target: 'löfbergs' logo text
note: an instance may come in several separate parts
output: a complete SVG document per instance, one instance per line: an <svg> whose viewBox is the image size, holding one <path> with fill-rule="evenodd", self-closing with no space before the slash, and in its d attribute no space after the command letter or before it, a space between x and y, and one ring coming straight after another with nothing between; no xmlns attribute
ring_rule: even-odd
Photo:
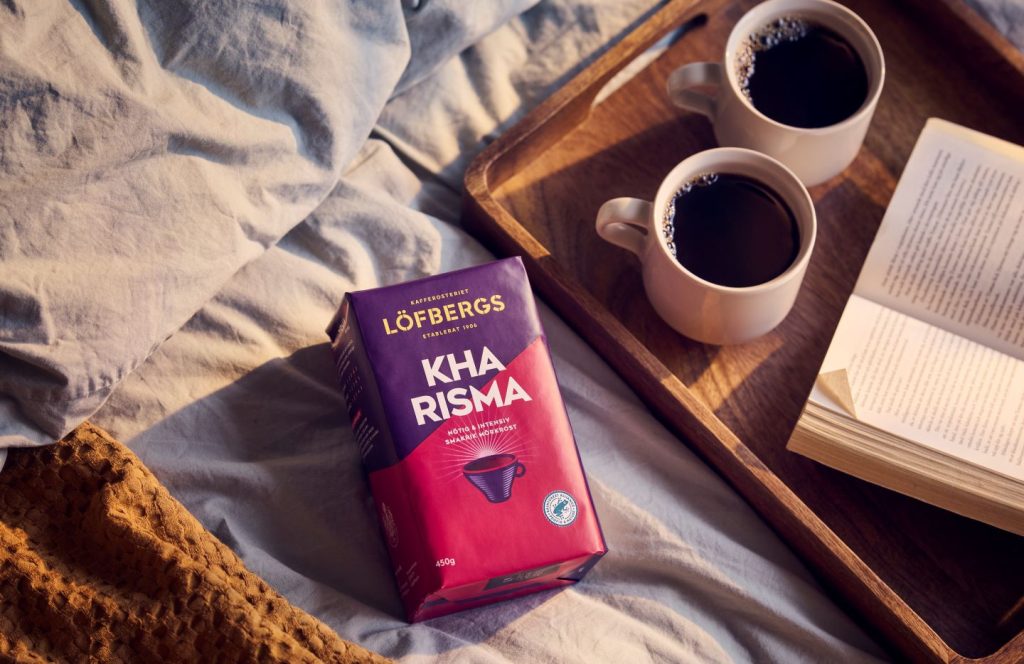
<svg viewBox="0 0 1024 664"><path fill-rule="evenodd" d="M410 311L403 309L397 311L393 319L383 318L381 323L387 336L425 327L455 322L468 318L487 315L504 311L506 306L500 294L495 294L488 297L480 297L470 300L461 300L440 305Z"/></svg>

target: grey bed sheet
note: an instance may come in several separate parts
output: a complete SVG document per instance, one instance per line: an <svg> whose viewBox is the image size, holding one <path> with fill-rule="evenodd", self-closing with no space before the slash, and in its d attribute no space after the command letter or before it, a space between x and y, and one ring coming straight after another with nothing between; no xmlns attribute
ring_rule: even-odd
<svg viewBox="0 0 1024 664"><path fill-rule="evenodd" d="M401 0L55 0L6 0L0 4L0 448L50 443L92 414L127 376L201 308L241 267L253 261L314 210L327 197L364 144L386 101L430 74L438 65L537 0L431 1L425 10L404 9Z"/></svg>
<svg viewBox="0 0 1024 664"><path fill-rule="evenodd" d="M64 11L54 34L97 39L122 50L85 66L73 60L80 43L59 43L46 72L13 55L9 32L0 33L2 117L22 121L15 138L39 140L39 163L12 162L10 125L5 124L0 162L6 174L52 177L76 148L104 161L78 163L80 178L57 188L51 205L23 198L39 183L7 177L1 186L0 254L3 333L0 337L0 444L43 443L102 405L92 419L128 443L186 507L279 591L348 638L407 661L871 661L882 652L826 595L796 558L736 494L654 419L627 387L558 317L541 307L558 374L611 552L581 584L561 592L549 592L416 625L402 622L398 600L335 382L323 331L343 293L485 261L491 257L458 227L460 175L478 148L645 15L652 0L549 0L489 32L533 2L465 3L433 1L418 13L402 12L398 2L366 3L365 25L339 24L329 2L260 4L271 35L337 40L340 49L332 62L309 62L325 53L293 43L286 62L264 64L323 93L334 110L322 117L332 146L325 161L301 146L304 110L279 106L285 94L268 102L275 112L261 118L261 105L231 92L247 71L213 71L169 53L191 53L196 41L147 54L155 19L202 3L8 1L0 5L2 20L15 27L34 11ZM180 231L143 244L170 252L169 262L153 258L142 279L118 249L59 235L37 252L58 261L89 254L105 269L77 270L26 259L25 243L11 249L32 224L73 223L76 215L95 214L97 227L126 218ZM112 110L86 105L48 78L75 85L76 67L107 77L105 91L139 87L137 125L104 125ZM63 293L50 293L39 284L73 283L79 295L119 277L126 281L104 316L68 308L56 329L48 316ZM221 119L194 117L196 131L173 118L173 110L153 111L166 84ZM28 99L10 83L12 67L52 109L70 104L62 113L18 119ZM982 8L1003 31L1022 38L1020 4L990 0ZM140 128L155 139L147 154L103 134ZM93 114L99 123L83 135L58 131L77 113ZM209 17L224 34L215 42L230 51L244 25ZM185 165L177 178L135 176L169 159ZM212 204L232 213L198 227L189 217ZM177 284L193 298L183 302L145 284ZM71 327L77 337L53 355L55 331ZM358 76L321 81L354 63L365 63ZM143 182L156 194L125 196L126 183ZM267 189L295 194L285 203L252 194ZM51 135L67 138L69 147L47 151ZM42 266L57 272L48 280L27 278ZM231 196L209 183L242 182ZM193 273L195 251L214 262ZM117 39L110 26L144 27ZM49 45L51 35L25 34L21 38ZM108 340L95 341L116 323L124 326ZM110 317L130 311L135 301L139 319ZM195 142L207 130L221 143ZM105 139L123 151L98 151ZM37 392L17 391L27 380Z"/></svg>

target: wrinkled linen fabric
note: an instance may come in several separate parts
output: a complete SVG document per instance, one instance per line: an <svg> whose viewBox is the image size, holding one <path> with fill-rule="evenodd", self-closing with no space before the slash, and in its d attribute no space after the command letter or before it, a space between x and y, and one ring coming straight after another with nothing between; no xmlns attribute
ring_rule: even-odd
<svg viewBox="0 0 1024 664"><path fill-rule="evenodd" d="M10 0L0 4L0 411L0 448L53 442L94 412L124 377L201 308L242 267L259 256L325 200L367 138L384 105L401 80L415 81L534 0L472 3L472 11L458 11L458 0L435 0L420 11L403 12L400 0L269 0L265 2L182 0Z"/></svg>
<svg viewBox="0 0 1024 664"><path fill-rule="evenodd" d="M994 25L996 29L1004 35L1019 49L1024 50L1024 4L1019 0L966 0L968 4Z"/></svg>

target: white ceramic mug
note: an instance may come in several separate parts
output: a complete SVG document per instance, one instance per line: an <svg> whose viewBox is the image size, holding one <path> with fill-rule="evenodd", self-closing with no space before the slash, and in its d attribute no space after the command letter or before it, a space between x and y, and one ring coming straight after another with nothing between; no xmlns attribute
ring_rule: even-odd
<svg viewBox="0 0 1024 664"><path fill-rule="evenodd" d="M812 201L806 189L794 173L779 162L761 153L741 148L717 148L695 154L678 164L662 181L653 203L635 198L617 198L602 204L596 219L596 232L606 241L629 250L640 257L645 291L655 310L676 331L698 341L714 344L742 343L763 335L777 326L791 310L807 268L816 237L816 217ZM767 282L748 287L728 287L704 280L678 263L669 248L663 231L669 203L682 186L696 177L708 173L727 173L747 176L760 182L777 193L794 214L799 228L800 246L796 259L781 275Z"/></svg>
<svg viewBox="0 0 1024 664"><path fill-rule="evenodd" d="M790 168L807 187L819 184L842 172L856 157L868 128L883 86L885 74L884 58L878 40L865 22L850 10L831 0L767 0L747 12L734 27L727 41L723 63L691 63L672 72L667 83L668 94L674 105L706 115L712 122L719 145L749 148L772 156ZM839 123L821 128L803 128L785 125L769 118L756 109L740 87L737 61L741 48L749 37L774 21L785 17L800 18L829 28L847 40L857 50L866 69L869 83L867 98L857 112ZM711 96L691 89L698 86L716 86L717 92Z"/></svg>

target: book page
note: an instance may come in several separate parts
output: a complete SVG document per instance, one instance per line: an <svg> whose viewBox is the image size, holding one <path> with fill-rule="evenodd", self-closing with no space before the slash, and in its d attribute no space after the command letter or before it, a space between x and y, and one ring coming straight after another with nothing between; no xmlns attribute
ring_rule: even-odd
<svg viewBox="0 0 1024 664"><path fill-rule="evenodd" d="M858 421L1024 482L1024 361L855 295L847 304L819 375L845 368ZM816 384L810 400L848 418L849 413Z"/></svg>
<svg viewBox="0 0 1024 664"><path fill-rule="evenodd" d="M906 166L862 270L855 290L856 294L1024 360L1024 148L935 118L928 121Z"/></svg>

